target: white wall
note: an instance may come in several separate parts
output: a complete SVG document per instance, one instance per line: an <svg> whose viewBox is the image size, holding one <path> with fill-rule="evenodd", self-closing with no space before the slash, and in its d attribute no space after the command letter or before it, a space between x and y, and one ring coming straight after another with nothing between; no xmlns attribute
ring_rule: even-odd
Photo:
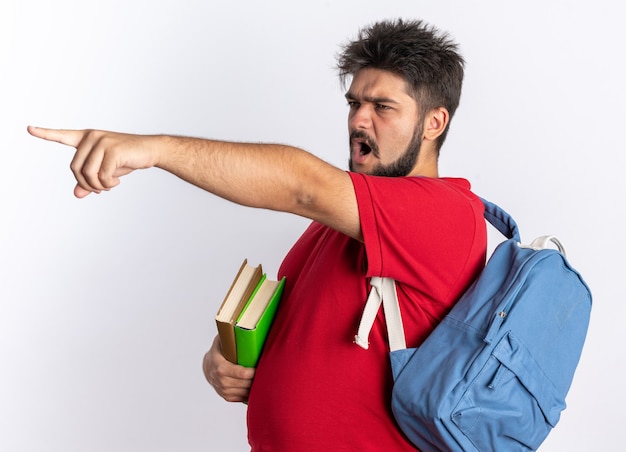
<svg viewBox="0 0 626 452"><path fill-rule="evenodd" d="M624 189L618 181L625 165L623 137L625 113L623 46L626 38L618 3L610 0L584 1L379 1L171 1L4 0L0 6L0 447L1 451L246 451L244 406L223 403L203 379L199 363L215 332L213 315L240 261L246 257L275 273L283 255L307 223L287 215L241 208L213 197L155 169L129 176L112 192L79 200L72 198L73 179L68 169L72 150L30 138L25 125L74 128L94 127L141 133L167 132L238 140L277 141L301 146L344 168L347 159L346 106L332 67L338 44L353 36L361 25L384 17L420 17L450 32L459 41L468 62L464 97L441 157L442 173L471 178L476 192L505 206L518 219L525 240L555 232L568 248L570 259L586 278L596 297L587 345L561 421L542 449L548 451L614 450L622 442L625 354L621 321L624 317Z"/></svg>

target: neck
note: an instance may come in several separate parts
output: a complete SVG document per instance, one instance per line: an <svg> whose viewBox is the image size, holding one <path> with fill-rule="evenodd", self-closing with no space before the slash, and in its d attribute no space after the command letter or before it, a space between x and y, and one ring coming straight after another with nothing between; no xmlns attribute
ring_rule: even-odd
<svg viewBox="0 0 626 452"><path fill-rule="evenodd" d="M431 150L422 148L419 155L418 159L413 169L408 175L411 176L418 176L435 178L439 178L438 165L438 161L437 154Z"/></svg>

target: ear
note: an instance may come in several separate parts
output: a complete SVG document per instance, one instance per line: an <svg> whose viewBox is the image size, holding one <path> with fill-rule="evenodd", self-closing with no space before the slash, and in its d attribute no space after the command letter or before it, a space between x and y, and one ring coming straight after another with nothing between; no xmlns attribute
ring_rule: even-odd
<svg viewBox="0 0 626 452"><path fill-rule="evenodd" d="M449 111L444 107L439 107L430 111L426 116L424 124L424 133L423 131L424 140L434 141L445 131L450 119Z"/></svg>

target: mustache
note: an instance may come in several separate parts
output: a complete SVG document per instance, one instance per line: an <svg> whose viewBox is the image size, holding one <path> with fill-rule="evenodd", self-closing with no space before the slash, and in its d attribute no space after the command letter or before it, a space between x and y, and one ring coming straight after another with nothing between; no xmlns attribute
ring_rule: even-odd
<svg viewBox="0 0 626 452"><path fill-rule="evenodd" d="M379 148L377 144L366 132L359 130L355 130L350 133L349 139L351 143L355 139L363 140L363 141L370 149L374 156L379 157Z"/></svg>

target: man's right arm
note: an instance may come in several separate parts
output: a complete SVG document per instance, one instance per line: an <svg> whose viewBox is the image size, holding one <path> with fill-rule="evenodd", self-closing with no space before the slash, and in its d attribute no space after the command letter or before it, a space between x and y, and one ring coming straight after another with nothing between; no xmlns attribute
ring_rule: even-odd
<svg viewBox="0 0 626 452"><path fill-rule="evenodd" d="M193 138L158 135L135 135L93 130L60 130L29 127L29 132L34 136L77 148L71 166L77 182L75 195L79 197L111 189L118 185L121 177L135 170L156 166L216 195L242 205L292 213L315 220L358 240L362 240L356 197L349 174L300 149L289 146L274 144L237 143Z"/></svg>

